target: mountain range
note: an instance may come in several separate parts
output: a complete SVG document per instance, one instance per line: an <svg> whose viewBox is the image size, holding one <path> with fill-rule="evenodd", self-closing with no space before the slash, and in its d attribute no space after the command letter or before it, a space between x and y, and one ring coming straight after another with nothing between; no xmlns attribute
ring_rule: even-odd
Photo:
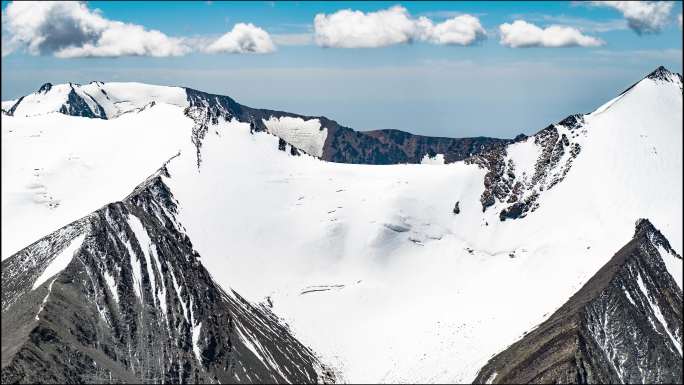
<svg viewBox="0 0 684 385"><path fill-rule="evenodd" d="M189 89L133 83L45 84L32 94L2 104L2 383L67 382L201 382L281 382L672 383L682 382L682 76L660 67L591 113L571 115L536 132L511 139L426 137L395 130L356 131L329 119L244 106L229 97Z"/></svg>

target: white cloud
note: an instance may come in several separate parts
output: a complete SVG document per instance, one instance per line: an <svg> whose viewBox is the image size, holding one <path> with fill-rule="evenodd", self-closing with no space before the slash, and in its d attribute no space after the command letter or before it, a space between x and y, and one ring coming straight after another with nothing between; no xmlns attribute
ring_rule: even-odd
<svg viewBox="0 0 684 385"><path fill-rule="evenodd" d="M629 27L638 34L642 34L659 33L668 22L673 3L672 1L592 1L591 4L595 6L603 6L613 8L621 12L628 23Z"/></svg>
<svg viewBox="0 0 684 385"><path fill-rule="evenodd" d="M500 33L501 37L500 44L514 48L541 47L546 47L550 48L579 46L584 47L596 47L605 44L602 40L591 36L583 35L578 29L565 26L553 25L543 29L535 25L522 20L516 20L512 24L506 23L499 26Z"/></svg>
<svg viewBox="0 0 684 385"><path fill-rule="evenodd" d="M682 28L682 16L681 12L678 16L678 21L680 29Z"/></svg>
<svg viewBox="0 0 684 385"><path fill-rule="evenodd" d="M109 20L101 16L98 10L91 10L82 2L40 2L12 2L7 5L3 21L10 36L7 44L15 47L24 46L30 54L53 54L61 58L85 57L152 56L160 57L184 55L191 50L181 39L170 37L157 30L148 30L138 25ZM6 53L3 42L3 55Z"/></svg>
<svg viewBox="0 0 684 385"><path fill-rule="evenodd" d="M425 17L419 18L418 22L420 39L436 44L447 45L469 45L477 41L485 38L486 32L480 23L478 18L470 15L460 15L434 25L431 20Z"/></svg>
<svg viewBox="0 0 684 385"><path fill-rule="evenodd" d="M208 53L267 53L274 52L276 48L269 34L264 30L250 23L238 23L234 25L233 29L225 34L205 48L204 51Z"/></svg>
<svg viewBox="0 0 684 385"><path fill-rule="evenodd" d="M317 14L314 19L314 33L316 43L324 47L347 48L373 48L413 42L417 40L429 42L435 44L447 44L470 45L486 37L486 33L475 16L467 15L460 15L437 24L426 17L412 18L406 9L401 6L394 6L388 9L366 13L349 9L341 10L331 14Z"/></svg>
<svg viewBox="0 0 684 385"><path fill-rule="evenodd" d="M2 14L1 21L1 48L2 58L12 53L17 47L17 43L11 40L7 19L6 13L3 9Z"/></svg>

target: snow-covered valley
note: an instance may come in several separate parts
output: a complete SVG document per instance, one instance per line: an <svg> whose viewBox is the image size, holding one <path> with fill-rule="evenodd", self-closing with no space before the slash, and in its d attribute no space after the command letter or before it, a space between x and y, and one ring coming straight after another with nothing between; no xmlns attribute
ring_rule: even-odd
<svg viewBox="0 0 684 385"><path fill-rule="evenodd" d="M168 175L161 177L178 204L177 218L203 265L222 290L233 290L253 303L261 303L288 324L294 336L349 382L472 382L489 359L522 337L560 307L632 237L636 220L647 217L667 238L675 252L682 255L682 78L668 72L664 78L647 77L612 101L582 117L580 126L553 125L554 146L561 149L551 166L547 167L542 136L531 136L501 148L506 180L521 181L518 193L483 207L482 194L486 190L488 170L478 162L462 161L443 164L368 165L326 162L320 159L327 136L324 127L305 120L296 131L297 118L263 120L269 130L255 131L253 122L219 118L207 127L200 148L192 141L194 121L187 112L188 104L175 88L161 92L158 87L94 84L105 91L89 109L104 111L109 120L59 114L60 103L19 106L13 116L2 114L2 256L3 260L47 234L114 201L121 200L165 163ZM500 213L512 203L534 195L533 207L521 217L503 220ZM682 260L663 252L668 270L681 287ZM300 155L278 149L282 140L302 151ZM130 113L120 113L123 99Z"/></svg>

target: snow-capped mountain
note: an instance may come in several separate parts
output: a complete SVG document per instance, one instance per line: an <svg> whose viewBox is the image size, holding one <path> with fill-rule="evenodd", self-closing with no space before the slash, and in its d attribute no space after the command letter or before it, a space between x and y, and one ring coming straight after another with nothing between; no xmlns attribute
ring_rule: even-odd
<svg viewBox="0 0 684 385"><path fill-rule="evenodd" d="M491 360L478 374L475 383L677 383L682 381L682 310L681 271L677 282L666 267L673 264L681 269L681 257L671 248L669 243L647 219L637 221L633 239L617 252L591 279L545 322Z"/></svg>
<svg viewBox="0 0 684 385"><path fill-rule="evenodd" d="M608 374L576 379L632 379L641 368L664 374L653 381L682 380L668 365L681 354L681 317L682 295L682 77L661 67L592 113L568 117L532 135L511 140L426 138L396 131L356 132L327 119L245 107L229 98L181 88L113 83L46 87L13 103L2 116L3 193L3 318L22 313L14 328L3 328L3 339L18 341L12 351L3 349L3 372L19 377L30 359L16 351L35 351L33 332L45 327L60 337L69 330L68 320L46 325L67 309L88 308L87 319L98 339L120 338L110 346L78 345L78 353L110 371L89 368L80 379L99 378L113 372L120 379L150 380L166 375L175 362L188 362L192 381L242 381L268 378L296 381L407 382L503 382L529 378L559 378L525 362L527 356L562 361L564 352L533 350L538 342L523 335L547 337L548 323L567 322L605 304L595 289L616 297L615 283L624 284L635 304L610 331L637 330L661 352L653 360L620 361L638 337L605 338L607 329L596 329L597 320L585 318L578 336L592 333L597 349L582 357L605 357L588 367ZM148 346L127 351L131 337L121 338L122 315L160 326L142 328L142 335L158 336L170 365L150 366ZM214 340L255 349L253 366L241 363L239 352L205 360ZM276 335L240 335L241 314L247 308ZM633 238L644 255L625 258L621 248ZM613 255L632 261L606 273ZM217 332L228 317L236 333L226 336ZM245 369L224 370L226 356ZM591 316L605 321L615 313L598 311ZM221 320L205 318L216 311L231 315ZM677 283L673 286L654 282L663 275ZM55 349L76 346L58 337ZM179 275L190 287L175 290ZM143 361L146 372L127 363Z"/></svg>
<svg viewBox="0 0 684 385"><path fill-rule="evenodd" d="M143 183L123 201L112 203L34 243L2 264L3 360L2 383L80 383L84 382L211 383L309 383L334 381L332 373L320 363L312 351L300 343L267 307L252 305L238 294L218 287L201 263L181 225L175 220L176 202L160 178L167 171L163 169Z"/></svg>

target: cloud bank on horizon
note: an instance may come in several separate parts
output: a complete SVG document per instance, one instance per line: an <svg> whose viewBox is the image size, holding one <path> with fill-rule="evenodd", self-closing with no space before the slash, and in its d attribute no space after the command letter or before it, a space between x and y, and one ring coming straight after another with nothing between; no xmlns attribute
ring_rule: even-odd
<svg viewBox="0 0 684 385"><path fill-rule="evenodd" d="M610 43L597 37L588 35L581 28L557 23L541 27L519 17L511 23L502 23L489 34L477 16L465 13L452 12L446 20L437 22L426 16L413 17L405 7L398 5L375 11L364 12L359 10L343 9L328 13L317 13L313 19L312 29L309 33L271 35L267 30L251 23L236 22L230 31L217 38L205 37L173 37L155 29L149 29L141 25L108 19L97 9L92 9L84 2L12 2L7 4L2 20L2 57L22 49L30 55L52 55L59 58L142 56L159 57L183 56L195 52L207 54L263 54L275 52L278 45L317 45L324 48L376 48L417 42L445 46L472 46L484 41L490 35L498 35L500 45L512 48L524 48L599 47ZM621 13L628 27L639 35L658 34L670 23L678 24L681 30L681 14L672 16L673 1L593 1L582 5L615 9Z"/></svg>

